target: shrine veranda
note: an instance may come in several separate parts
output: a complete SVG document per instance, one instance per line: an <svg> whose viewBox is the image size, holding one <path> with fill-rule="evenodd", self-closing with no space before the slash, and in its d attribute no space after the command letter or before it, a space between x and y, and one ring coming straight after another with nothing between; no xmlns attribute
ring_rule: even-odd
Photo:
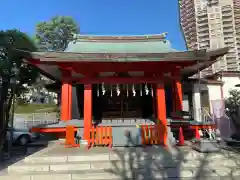
<svg viewBox="0 0 240 180"><path fill-rule="evenodd" d="M165 126L168 126L167 118L171 118L172 114L182 111L183 107L182 101L183 95L182 82L195 74L201 70L210 66L228 52L228 47L207 52L204 50L188 51L180 52L172 48L170 42L165 39L165 34L159 35L123 36L95 36L79 35L74 42L71 42L65 52L22 52L27 62L40 69L43 74L61 84L61 113L60 122L56 124L37 126L38 131L48 133L61 133L68 123L82 130L83 139L87 140L89 135L90 128L94 125L105 125L113 127L113 140L118 142L123 135L123 129L129 129L137 133L136 124L154 124L160 122Z"/></svg>

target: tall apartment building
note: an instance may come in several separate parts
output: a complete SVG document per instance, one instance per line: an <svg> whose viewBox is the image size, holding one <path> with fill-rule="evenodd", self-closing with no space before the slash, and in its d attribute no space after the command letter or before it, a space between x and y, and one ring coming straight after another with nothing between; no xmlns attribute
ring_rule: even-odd
<svg viewBox="0 0 240 180"><path fill-rule="evenodd" d="M240 0L180 0L179 3L180 21L182 29L188 49L192 50L197 49L214 49L224 47L230 47L229 53L211 67L203 71L208 74L222 70L227 71L239 71L240 69L240 15Z"/></svg>

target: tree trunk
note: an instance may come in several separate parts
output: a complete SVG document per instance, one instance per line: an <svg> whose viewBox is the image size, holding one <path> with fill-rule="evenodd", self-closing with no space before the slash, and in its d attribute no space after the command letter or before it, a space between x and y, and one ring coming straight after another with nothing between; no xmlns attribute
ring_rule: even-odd
<svg viewBox="0 0 240 180"><path fill-rule="evenodd" d="M10 112L12 105L12 103L14 95L12 90L9 98L8 101L7 105L6 103L5 115L6 123L8 124L11 117L10 116Z"/></svg>
<svg viewBox="0 0 240 180"><path fill-rule="evenodd" d="M5 107L7 99L8 91L9 84L8 81L7 82L3 82L1 87L0 90L0 158L2 158L2 152L4 148L5 140L6 129L8 124L7 125L7 120L5 119L6 107Z"/></svg>

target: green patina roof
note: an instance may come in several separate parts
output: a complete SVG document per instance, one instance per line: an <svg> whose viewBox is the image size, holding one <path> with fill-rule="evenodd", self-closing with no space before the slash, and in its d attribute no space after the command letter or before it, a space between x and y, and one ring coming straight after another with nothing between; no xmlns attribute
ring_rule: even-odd
<svg viewBox="0 0 240 180"><path fill-rule="evenodd" d="M141 36L110 36L113 38L108 39L104 39L104 37L98 36L83 36L79 35L75 41L70 43L69 44L67 50L66 48L66 52L93 53L148 53L160 53L175 52L178 50L173 49L170 42L164 38L157 38L157 35ZM159 34L158 37L160 36Z"/></svg>

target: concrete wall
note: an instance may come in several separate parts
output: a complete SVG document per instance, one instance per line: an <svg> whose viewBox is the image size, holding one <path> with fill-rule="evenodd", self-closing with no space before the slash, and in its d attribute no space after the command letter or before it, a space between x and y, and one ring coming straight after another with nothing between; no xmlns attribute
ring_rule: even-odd
<svg viewBox="0 0 240 180"><path fill-rule="evenodd" d="M235 87L236 84L240 84L240 78L237 76L232 76L230 77L222 77L222 81L224 82L223 89L223 97L225 98L229 97L229 91L235 89L236 89L240 90L240 88L239 87Z"/></svg>
<svg viewBox="0 0 240 180"><path fill-rule="evenodd" d="M212 108L212 101L214 100L218 100L222 99L221 90L221 85L207 85L209 94L210 110L211 113L213 113Z"/></svg>

